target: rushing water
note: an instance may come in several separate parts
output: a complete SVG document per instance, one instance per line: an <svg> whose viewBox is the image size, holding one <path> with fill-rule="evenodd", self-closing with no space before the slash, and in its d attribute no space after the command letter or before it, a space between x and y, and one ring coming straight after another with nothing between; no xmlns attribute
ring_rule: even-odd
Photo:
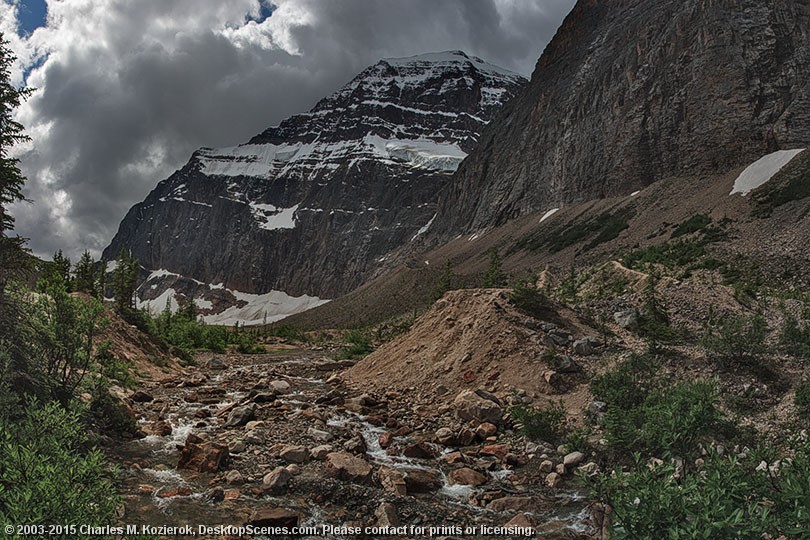
<svg viewBox="0 0 810 540"><path fill-rule="evenodd" d="M299 493L282 497L269 497L250 489L261 484L262 471L253 475L253 483L231 486L216 482L225 492L225 502L210 502L209 497L215 475L175 469L179 455L178 448L191 433L213 440L222 428L215 420L195 418L195 413L205 406L190 399L191 392L198 394L220 388L219 402L206 406L213 413L247 397L246 382L270 377L288 381L292 386L290 393L280 396L280 409L286 410L286 421L297 419L321 396L330 390L322 377L305 369L313 361L312 354L299 357L230 357L226 370L213 373L206 384L192 388L154 386L148 390L167 406L163 419L172 426L172 434L164 436L153 435L119 445L110 451L123 466L124 472L120 487L126 502L125 522L129 524L170 525L226 524L241 525L252 511L271 504L298 510L303 516L302 525L318 525L328 522L338 525L321 504ZM373 464L406 471L420 470L429 472L441 479L441 488L433 493L415 496L424 504L447 508L447 512L458 512L472 520L482 519L491 522L497 516L472 502L487 489L450 484L440 462L389 454L380 444L379 439L387 430L368 422L364 416L335 406L318 405L330 413L322 429L361 434L367 448L366 457ZM585 533L588 516L587 503L576 491L558 493L554 513L543 518L558 534L543 537L571 538L573 533ZM236 462L249 468L273 444L269 440L266 446L249 446ZM515 472L507 469L488 471L493 484L509 483ZM155 410L144 405L141 424L146 425L154 420ZM443 455L455 450L443 449ZM272 439L276 430L270 429ZM302 468L320 466L309 464ZM309 471L310 476L320 473Z"/></svg>

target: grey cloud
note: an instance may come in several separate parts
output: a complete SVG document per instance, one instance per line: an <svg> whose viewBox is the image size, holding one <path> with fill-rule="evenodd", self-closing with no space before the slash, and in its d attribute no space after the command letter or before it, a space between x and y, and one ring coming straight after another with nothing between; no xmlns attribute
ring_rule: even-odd
<svg viewBox="0 0 810 540"><path fill-rule="evenodd" d="M17 232L28 238L35 253L46 256L61 248L74 257L86 247L98 254L112 236L125 212L159 182L181 166L197 147L236 145L288 116L307 109L381 57L406 56L436 50L461 49L508 68L529 74L541 51L571 7L574 0L535 1L481 0L378 0L295 0L311 14L312 24L289 27L301 55L234 42L209 28L217 18L216 14L196 13L200 26L162 41L143 37L157 18L182 17L206 4L184 1L147 0L121 3L96 38L108 47L75 47L66 42L42 69L39 94L30 101L28 118L39 125L51 124L46 136L35 139L32 151L20 156L28 179L26 195L35 203L16 205ZM59 189L67 193L73 203L68 209L57 204ZM211 11L230 3L214 2Z"/></svg>

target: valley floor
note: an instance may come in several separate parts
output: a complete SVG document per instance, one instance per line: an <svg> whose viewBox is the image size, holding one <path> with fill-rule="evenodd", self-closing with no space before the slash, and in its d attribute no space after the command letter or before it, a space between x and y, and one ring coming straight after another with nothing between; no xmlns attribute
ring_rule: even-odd
<svg viewBox="0 0 810 540"><path fill-rule="evenodd" d="M265 354L251 355L204 353L197 358L199 366L148 384L133 395L133 404L147 437L109 447L108 454L123 470L119 486L126 504L121 524L156 526L190 526L198 533L200 526L314 527L319 533L304 538L372 538L392 536L364 532L366 527L406 527L407 537L521 538L526 529L512 529L513 534L463 534L467 527L532 527L531 538L582 538L589 530L589 507L573 481L553 489L545 486L550 449L526 441L510 429L487 426L457 440L436 441L438 428L453 421L440 415L422 419L397 404L351 390L341 380L341 372L353 362L333 360L329 352L318 348L298 349L283 344ZM229 538L228 530L212 530L196 537ZM359 528L359 534L340 535L337 527Z"/></svg>

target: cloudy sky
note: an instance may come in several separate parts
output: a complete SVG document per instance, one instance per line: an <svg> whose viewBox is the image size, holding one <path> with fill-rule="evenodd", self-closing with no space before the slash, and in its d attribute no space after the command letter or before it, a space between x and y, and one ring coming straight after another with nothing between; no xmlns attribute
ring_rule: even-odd
<svg viewBox="0 0 810 540"><path fill-rule="evenodd" d="M30 239L29 245L37 255L48 256L60 248L75 259L85 247L97 256L113 236L123 215L161 180L183 165L198 146L233 146L296 112L305 111L379 58L408 56L426 52L460 49L529 76L536 60L576 0L5 0L0 0L0 29L18 59L12 74L14 81L38 89L17 114L33 141L16 151L27 177L26 195L32 202L15 205L16 232Z"/></svg>

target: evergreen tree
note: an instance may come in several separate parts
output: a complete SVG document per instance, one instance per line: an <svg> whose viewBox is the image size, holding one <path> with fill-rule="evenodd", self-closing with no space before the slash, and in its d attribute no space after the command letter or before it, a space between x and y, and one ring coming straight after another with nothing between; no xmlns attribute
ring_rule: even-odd
<svg viewBox="0 0 810 540"><path fill-rule="evenodd" d="M500 254L497 248L492 248L489 252L489 266L484 278L484 287L489 288L501 288L506 286L507 278L501 267L502 261Z"/></svg>
<svg viewBox="0 0 810 540"><path fill-rule="evenodd" d="M97 299L103 302L105 297L107 282L106 284L107 266L107 261L102 260L99 264L99 270L97 274L97 278L95 284L95 295Z"/></svg>
<svg viewBox="0 0 810 540"><path fill-rule="evenodd" d="M22 189L25 179L19 167L19 160L10 156L11 149L15 144L28 140L22 125L13 119L12 113L31 91L24 89L17 89L11 84L10 69L15 58L7 47L8 43L0 32L0 386L4 386L1 374L9 370L16 371L24 368L23 342L17 329L18 322L21 316L20 303L8 293L9 284L24 277L31 269L32 259L25 245L24 239L10 234L13 230L14 219L8 212L8 205L24 199Z"/></svg>
<svg viewBox="0 0 810 540"><path fill-rule="evenodd" d="M95 290L95 263L89 251L85 250L75 267L74 272L74 290L93 295Z"/></svg>
<svg viewBox="0 0 810 540"><path fill-rule="evenodd" d="M115 268L112 273L112 286L117 310L123 316L131 315L135 308L134 296L137 282L138 261L122 248Z"/></svg>

